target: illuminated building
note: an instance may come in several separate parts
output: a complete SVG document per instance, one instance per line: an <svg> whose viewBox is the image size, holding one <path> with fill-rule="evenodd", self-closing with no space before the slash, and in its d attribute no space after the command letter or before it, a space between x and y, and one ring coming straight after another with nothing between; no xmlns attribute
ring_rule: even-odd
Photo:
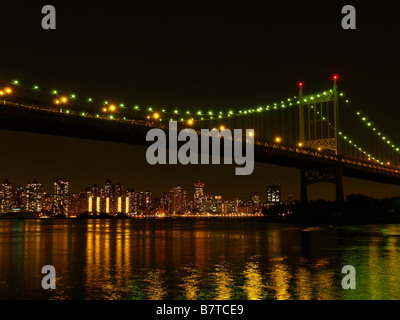
<svg viewBox="0 0 400 320"><path fill-rule="evenodd" d="M125 193L126 201L126 213L132 214L136 214L138 210L138 194L133 190L135 189L130 189Z"/></svg>
<svg viewBox="0 0 400 320"><path fill-rule="evenodd" d="M40 213L42 209L43 193L44 195L42 184L43 183L39 182L35 179L32 183L27 184L26 189L26 211L29 212L36 213Z"/></svg>
<svg viewBox="0 0 400 320"><path fill-rule="evenodd" d="M273 204L280 203L281 201L281 188L280 184L275 184L277 185L267 185L266 188L267 203L269 204Z"/></svg>
<svg viewBox="0 0 400 320"><path fill-rule="evenodd" d="M69 212L68 209L68 204L69 182L66 181L61 178L57 179L59 180L54 181L54 192L53 211L54 216L58 214L67 216L68 217Z"/></svg>
<svg viewBox="0 0 400 320"><path fill-rule="evenodd" d="M117 183L113 189L114 192L113 197L114 198L113 209L112 208L113 213L121 213L126 212L125 207L126 201L123 201L124 191L124 187L121 183Z"/></svg>
<svg viewBox="0 0 400 320"><path fill-rule="evenodd" d="M104 212L108 214L112 212L114 212L114 202L115 202L114 188L112 184L111 180L107 179L105 184L104 191Z"/></svg>
<svg viewBox="0 0 400 320"><path fill-rule="evenodd" d="M170 213L175 214L182 214L187 210L188 202L188 193L185 189L184 191L181 186L178 186L171 188L168 194L168 209Z"/></svg>
<svg viewBox="0 0 400 320"><path fill-rule="evenodd" d="M47 194L45 191L43 194L42 206L41 213L43 213L50 216L53 212L54 204L54 195L52 194Z"/></svg>
<svg viewBox="0 0 400 320"><path fill-rule="evenodd" d="M88 197L92 197L92 211L89 211L89 213L93 213L100 214L98 213L102 212L101 203L101 198L103 194L103 189L97 185L96 184L92 186L88 195Z"/></svg>
<svg viewBox="0 0 400 320"><path fill-rule="evenodd" d="M150 210L152 199L152 193L148 191L141 191L138 195L138 209L143 211Z"/></svg>
<svg viewBox="0 0 400 320"><path fill-rule="evenodd" d="M222 211L222 196L218 195L219 196L215 196L214 199L212 211L215 213L221 213Z"/></svg>
<svg viewBox="0 0 400 320"><path fill-rule="evenodd" d="M261 209L261 198L257 192L255 192L250 195L250 200L251 204L256 212L260 211Z"/></svg>
<svg viewBox="0 0 400 320"><path fill-rule="evenodd" d="M13 192L12 185L7 179L2 183L1 187L0 194L1 203L0 201L0 213L4 214L5 213L11 212L13 207Z"/></svg>
<svg viewBox="0 0 400 320"><path fill-rule="evenodd" d="M83 191L77 194L75 193L70 193L68 199L69 197L69 203L68 210L69 216L75 216L80 214L84 212L89 212L91 215L93 212L96 198L92 196L92 192L88 189L85 191ZM91 212L88 203L88 199L92 198L92 210Z"/></svg>
<svg viewBox="0 0 400 320"><path fill-rule="evenodd" d="M25 203L25 193L23 187L19 186L15 188L13 198L13 210L17 211L21 211L25 209L26 208Z"/></svg>
<svg viewBox="0 0 400 320"><path fill-rule="evenodd" d="M203 182L199 181L198 182L194 184L195 188L194 199L194 209L196 209L200 211L203 211L204 193L204 189L205 185Z"/></svg>

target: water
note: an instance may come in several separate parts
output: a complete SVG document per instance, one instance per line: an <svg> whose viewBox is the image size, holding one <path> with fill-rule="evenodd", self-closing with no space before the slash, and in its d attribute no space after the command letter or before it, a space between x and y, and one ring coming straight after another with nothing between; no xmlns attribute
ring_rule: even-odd
<svg viewBox="0 0 400 320"><path fill-rule="evenodd" d="M399 251L400 225L382 225L330 227L305 230L296 225L270 225L251 220L225 220L0 220L0 299L232 299L400 299L400 256ZM56 290L43 290L41 286L41 267L51 264L56 268ZM348 264L353 265L357 272L356 290L344 290L341 285L342 277L341 268Z"/></svg>

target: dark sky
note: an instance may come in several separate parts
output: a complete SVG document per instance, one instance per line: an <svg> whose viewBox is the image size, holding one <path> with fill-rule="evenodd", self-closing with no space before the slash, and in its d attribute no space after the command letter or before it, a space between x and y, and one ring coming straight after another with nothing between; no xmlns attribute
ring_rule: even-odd
<svg viewBox="0 0 400 320"><path fill-rule="evenodd" d="M342 30L341 25L341 7L350 3L339 1L304 1L266 2L232 1L213 4L189 1L185 4L168 1L161 5L157 2L86 2L2 1L0 5L1 57L0 80L8 81L15 78L29 85L36 83L49 90L55 88L98 100L109 99L147 106L165 106L189 109L243 107L262 105L296 94L298 80L304 81L309 92L329 88L332 74L340 74L339 87L393 139L400 142L398 127L399 109L398 89L400 85L399 32L400 5L353 3L357 11L357 30ZM146 148L121 144L15 132L1 131L0 179L8 178L15 184L23 185L36 177L43 181L47 190L51 190L52 181L60 176L70 180L74 192L94 183L103 184L107 177L138 189L151 189L156 195L179 183L192 192L194 182L200 178L207 184L207 191L232 197L236 195L245 197L255 190L264 196L264 185L270 183L281 183L284 199L289 193L299 198L299 174L297 170L257 163L254 173L247 177L234 176L234 166L148 166L145 157ZM345 193L360 193L380 197L400 195L400 188L365 181L344 179ZM41 27L41 7L47 4L55 5L57 12L57 29L45 31ZM334 185L316 185L310 188L310 198L334 199Z"/></svg>

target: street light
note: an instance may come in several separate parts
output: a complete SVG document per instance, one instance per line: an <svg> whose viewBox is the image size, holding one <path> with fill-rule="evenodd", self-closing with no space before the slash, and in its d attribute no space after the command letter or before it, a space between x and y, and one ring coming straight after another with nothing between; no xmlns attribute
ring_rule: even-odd
<svg viewBox="0 0 400 320"><path fill-rule="evenodd" d="M4 106L6 103L6 98L8 94L9 96L12 92L12 89L10 87L6 87L2 92L1 96L4 96Z"/></svg>

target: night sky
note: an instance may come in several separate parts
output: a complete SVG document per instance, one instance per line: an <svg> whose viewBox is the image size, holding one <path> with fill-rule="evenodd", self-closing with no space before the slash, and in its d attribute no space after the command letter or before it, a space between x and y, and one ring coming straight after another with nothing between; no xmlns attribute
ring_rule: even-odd
<svg viewBox="0 0 400 320"><path fill-rule="evenodd" d="M376 2L372 5L353 3L357 11L357 30L343 30L341 26L341 7L350 3L339 1L286 1L282 4L262 2L233 1L209 5L204 2L188 1L184 4L169 1L162 5L148 1L144 3L111 1L106 4L93 1L78 2L2 1L0 5L1 57L0 80L10 81L15 78L29 85L36 83L49 90L54 88L83 97L90 96L99 101L108 99L146 106L164 106L191 110L240 108L267 104L299 93L297 83L304 80L307 93L331 87L331 77L335 72L340 75L339 88L345 90L355 104L372 118L378 127L399 143L398 121L400 114L398 91L400 84L399 34L400 30L399 18L400 6L386 5ZM283 200L290 194L299 199L299 172L294 169L257 163L252 176L234 176L234 165L151 166L146 163L144 147L105 142L18 132L0 131L0 179L8 178L16 185L24 185L36 177L43 182L46 190L51 192L52 183L58 176L69 180L73 191L77 192L94 183L102 185L107 177L139 191L147 189L158 195L178 183L193 193L193 183L199 179L206 183L206 191L230 197L238 196L247 197L252 192L259 192L265 200L265 184L282 184ZM344 178L345 194L360 193L377 197L400 196L400 187ZM41 7L47 4L53 4L57 11L57 30L46 30L41 29ZM309 188L309 199L334 199L334 185L317 184Z"/></svg>

